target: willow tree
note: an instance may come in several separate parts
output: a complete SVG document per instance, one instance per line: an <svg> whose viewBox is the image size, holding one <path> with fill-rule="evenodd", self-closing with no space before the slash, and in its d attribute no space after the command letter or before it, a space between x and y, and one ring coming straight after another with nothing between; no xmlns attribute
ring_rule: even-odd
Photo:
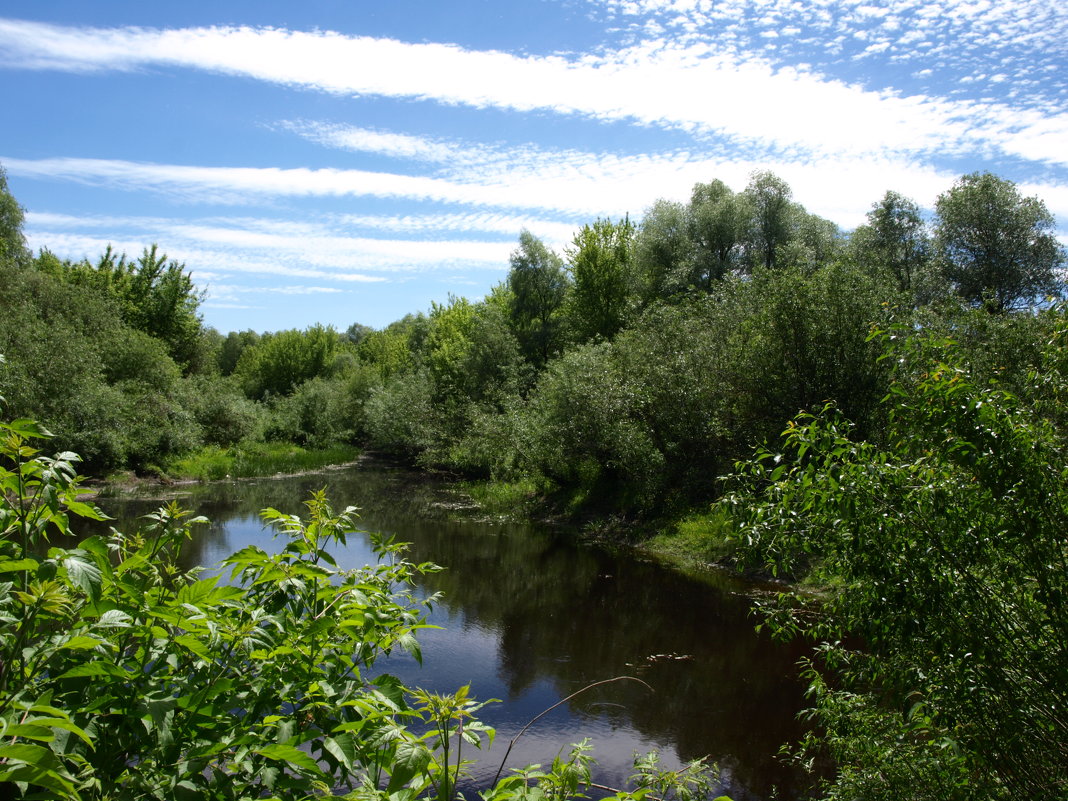
<svg viewBox="0 0 1068 801"><path fill-rule="evenodd" d="M936 201L938 220L936 232L938 253L944 275L966 301L985 307L996 314L1028 307L1045 295L1058 293L1062 287L1058 272L1065 262L1065 251L1054 236L1054 218L1039 198L1022 196L1013 182L987 173L976 172L962 177Z"/></svg>

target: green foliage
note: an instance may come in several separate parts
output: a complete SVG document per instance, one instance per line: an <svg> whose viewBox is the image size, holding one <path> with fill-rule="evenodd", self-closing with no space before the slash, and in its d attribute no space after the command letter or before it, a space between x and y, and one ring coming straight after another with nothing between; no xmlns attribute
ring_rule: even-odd
<svg viewBox="0 0 1068 801"><path fill-rule="evenodd" d="M392 452L414 454L428 450L435 445L440 427L438 410L433 406L432 399L433 386L430 378L424 370L398 375L386 384L373 389L365 404L366 423L371 442L376 446Z"/></svg>
<svg viewBox="0 0 1068 801"><path fill-rule="evenodd" d="M569 270L573 283L569 297L567 315L572 332L580 343L599 337L609 339L623 326L629 313L631 303L637 292L637 279L632 263L632 252L635 227L628 218L615 223L608 219L599 219L591 225L585 225L575 236L571 247L565 251L569 262Z"/></svg>
<svg viewBox="0 0 1068 801"><path fill-rule="evenodd" d="M316 325L303 331L293 330L264 334L258 343L246 345L242 351L234 371L248 396L260 401L269 395L288 395L302 383L312 378L328 376L332 370L341 345L339 337L333 328Z"/></svg>
<svg viewBox="0 0 1068 801"><path fill-rule="evenodd" d="M792 191L785 181L767 170L753 173L743 195L747 210L748 228L746 242L751 268L762 267L769 270L777 267L780 248L784 247L793 237L795 221L795 205L791 202Z"/></svg>
<svg viewBox="0 0 1068 801"><path fill-rule="evenodd" d="M204 295L196 287L184 264L170 260L153 244L135 261L113 251L109 246L95 265L85 262L67 265L61 274L65 281L101 291L115 300L124 323L165 343L169 355L180 365L188 369L200 362L201 321L197 311Z"/></svg>
<svg viewBox="0 0 1068 801"><path fill-rule="evenodd" d="M509 314L511 322L518 336L525 358L537 366L543 365L560 346L560 313L568 288L568 278L561 259L540 240L524 229L519 236L519 246L511 255L507 285L510 292Z"/></svg>
<svg viewBox="0 0 1068 801"><path fill-rule="evenodd" d="M884 271L893 277L899 291L906 294L917 294L929 266L932 253L931 241L918 204L896 192L888 191L881 200L873 205L867 216L868 224L854 231L852 244L859 251L858 260L870 269Z"/></svg>
<svg viewBox="0 0 1068 801"><path fill-rule="evenodd" d="M245 350L258 344L261 338L259 334L251 330L238 332L230 331L220 345L217 355L217 365L220 373L224 376L232 375L235 371L242 355Z"/></svg>
<svg viewBox="0 0 1068 801"><path fill-rule="evenodd" d="M715 180L707 184L698 183L693 188L689 210L689 230L694 249L688 284L710 291L714 282L725 278L738 268L739 250L747 232L750 210L744 196L737 196L721 181Z"/></svg>
<svg viewBox="0 0 1068 801"><path fill-rule="evenodd" d="M1064 310L1057 310L1054 336L1030 375L1031 391L1021 397L970 373L955 341L899 328L874 335L894 368L887 427L876 442L862 440L833 408L799 417L786 430L780 454L764 451L740 468L749 493L730 496L745 554L773 573L826 579L831 588L821 601L786 595L769 612L769 622L782 635L804 632L820 641L819 662L838 673L839 689L812 671L814 715L827 732L824 741L842 765L829 797L996 798L1062 798L1068 790L1068 725L1058 711L1068 702L1068 618L1065 614L1068 565L1063 539L1068 503L1064 430L1026 399L1068 382L1061 355L1068 325Z"/></svg>
<svg viewBox="0 0 1068 801"><path fill-rule="evenodd" d="M22 230L24 219L24 211L9 191L6 172L0 166L0 264L21 264L28 261L29 255L26 248L25 240Z"/></svg>
<svg viewBox="0 0 1068 801"><path fill-rule="evenodd" d="M1054 235L1055 221L1043 202L1033 197L1022 197L1014 183L987 173L973 173L960 178L949 191L940 195L936 204L938 249L944 274L966 301L999 313L1031 306L1045 295L1061 292L1060 268L1065 264L1065 251Z"/></svg>
<svg viewBox="0 0 1068 801"><path fill-rule="evenodd" d="M234 380L215 376L192 376L186 379L186 389L190 408L205 444L215 446L226 447L245 440L255 441L261 438L266 421L263 407L249 400Z"/></svg>
<svg viewBox="0 0 1068 801"><path fill-rule="evenodd" d="M144 531L132 536L91 537L72 550L54 549L39 557L41 538L48 525L65 534L67 513L100 515L72 498L76 485L70 459L44 460L25 441L40 434L26 420L4 425L3 534L0 568L10 578L0 594L0 613L12 623L1 636L0 713L7 745L0 780L75 797L258 797L263 793L300 798L353 782L357 767L381 769L411 737L396 735L398 719L414 715L387 676L366 683L359 673L392 648L416 649L413 633L422 623L405 590L417 573L432 569L391 558L391 565L338 571L327 549L344 541L354 528L354 509L334 513L320 492L309 501L309 521L267 510L263 517L289 541L276 556L250 546L225 561L231 583L181 571L173 560L193 521L172 505L151 516ZM381 541L380 554L396 556L397 547Z"/></svg>
<svg viewBox="0 0 1068 801"><path fill-rule="evenodd" d="M80 451L95 470L130 466L145 467L172 450L199 445L199 431L188 410L188 402L178 368L157 339L123 325L117 314L113 299L93 289L74 285L33 269L8 272L0 285L0 303L7 312L0 317L0 351L8 356L7 364L0 370L0 389L15 414L39 416L56 435L61 449Z"/></svg>
<svg viewBox="0 0 1068 801"><path fill-rule="evenodd" d="M351 403L350 388L342 377L328 379L316 377L302 383L291 395L270 398L265 435L270 440L289 442L319 448L338 442L350 442L355 439L356 433L354 426L360 424Z"/></svg>

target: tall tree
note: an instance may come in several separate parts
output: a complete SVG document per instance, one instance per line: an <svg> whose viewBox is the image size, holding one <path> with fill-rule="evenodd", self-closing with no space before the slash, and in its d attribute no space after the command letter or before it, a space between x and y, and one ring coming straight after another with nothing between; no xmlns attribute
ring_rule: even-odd
<svg viewBox="0 0 1068 801"><path fill-rule="evenodd" d="M794 222L794 208L791 201L792 191L786 182L769 171L760 171L753 174L749 183L743 193L749 209L749 247L753 264L770 269L777 266L777 250L789 242L793 234Z"/></svg>
<svg viewBox="0 0 1068 801"><path fill-rule="evenodd" d="M632 249L635 227L627 217L615 224L609 219L599 219L592 225L587 225L574 237L573 247L567 250L573 284L570 300L569 316L573 330L580 340L588 340L599 336L610 339L624 324L635 282L632 270Z"/></svg>
<svg viewBox="0 0 1068 801"><path fill-rule="evenodd" d="M743 238L747 217L745 205L724 182L718 179L706 184L698 183L693 187L689 209L690 236L693 243L691 277L691 284L709 291L715 282L727 276L735 266L737 251Z"/></svg>
<svg viewBox="0 0 1068 801"><path fill-rule="evenodd" d="M536 365L544 364L556 348L559 313L567 292L568 280L561 258L528 230L522 230L519 237L519 246L510 256L510 270L507 280L510 297L509 315L526 358Z"/></svg>
<svg viewBox="0 0 1068 801"><path fill-rule="evenodd" d="M1035 197L1022 197L1014 183L985 172L976 172L962 177L936 201L938 220L936 232L938 253L943 273L964 299L971 303L984 306L995 314L1028 307L1043 295L1060 291L1062 285L1057 273L1065 262L1065 251L1053 235L1054 219L1043 202Z"/></svg>
<svg viewBox="0 0 1068 801"><path fill-rule="evenodd" d="M0 166L0 263L6 262L21 263L28 259L28 254L22 229L24 218L23 210L9 190L5 171Z"/></svg>
<svg viewBox="0 0 1068 801"><path fill-rule="evenodd" d="M687 276L692 250L689 209L682 203L661 199L655 202L646 213L636 234L634 251L635 268L641 279L641 292L644 301L668 297L685 289L688 282Z"/></svg>
<svg viewBox="0 0 1068 801"><path fill-rule="evenodd" d="M171 260L154 245L144 249L139 259L132 260L108 246L95 265L87 262L67 266L63 277L75 284L93 287L113 297L126 324L163 341L173 359L189 371L200 360L201 318L197 312L205 294L196 287L184 264Z"/></svg>
<svg viewBox="0 0 1068 801"><path fill-rule="evenodd" d="M868 223L863 232L859 232L863 249L877 267L892 276L899 290L908 293L913 292L920 273L931 257L930 237L918 206L915 202L893 191L888 191L881 200L873 205L867 216Z"/></svg>

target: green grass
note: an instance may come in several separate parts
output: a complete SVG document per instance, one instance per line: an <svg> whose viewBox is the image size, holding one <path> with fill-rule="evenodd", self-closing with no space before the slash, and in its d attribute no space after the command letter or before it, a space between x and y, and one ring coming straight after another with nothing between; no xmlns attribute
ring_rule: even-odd
<svg viewBox="0 0 1068 801"><path fill-rule="evenodd" d="M308 449L285 443L245 443L227 448L210 446L170 461L165 467L166 474L172 478L206 481L230 478L259 477L310 471L333 465L352 461L359 455L359 449L348 445L337 445L320 449Z"/></svg>
<svg viewBox="0 0 1068 801"><path fill-rule="evenodd" d="M527 519L538 507L541 494L538 483L528 478L514 482L492 481L479 481L463 482L461 486L486 514L514 519Z"/></svg>
<svg viewBox="0 0 1068 801"><path fill-rule="evenodd" d="M713 507L710 511L690 514L674 522L643 544L643 548L674 561L694 563L722 563L728 561L736 548L730 537L732 526L729 516L721 507Z"/></svg>

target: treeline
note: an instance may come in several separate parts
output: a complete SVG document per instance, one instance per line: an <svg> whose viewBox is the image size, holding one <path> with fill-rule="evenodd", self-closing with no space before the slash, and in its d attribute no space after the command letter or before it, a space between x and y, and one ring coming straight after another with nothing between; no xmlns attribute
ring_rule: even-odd
<svg viewBox="0 0 1068 801"><path fill-rule="evenodd" d="M868 337L872 325L905 318L926 326L1020 326L1016 312L1057 293L1063 252L1052 235L1053 219L1040 200L1022 197L1012 183L988 174L966 175L938 199L935 218L928 222L915 203L891 191L872 207L867 223L848 235L794 201L788 184L764 171L737 193L720 181L695 185L689 202L655 201L640 221L599 219L581 229L561 255L525 230L520 235L507 278L480 302L457 297L376 331L356 323L343 333L321 325L302 331L220 333L203 325L198 310L202 298L184 265L168 260L153 245L135 260L108 250L95 263L62 261L46 250L32 256L23 246L20 209L4 185L0 347L8 362L0 372L0 391L14 413L37 416L58 435L60 446L82 453L91 469L160 469L184 452L267 440L320 447L339 442L361 443L433 466L525 485L574 509L593 502L605 509L645 513L686 506L716 495L715 479L755 445L775 437L794 414L832 400L862 432L880 426L888 370ZM999 344L976 341L976 358L991 359Z"/></svg>
<svg viewBox="0 0 1068 801"><path fill-rule="evenodd" d="M684 507L717 494L716 478L760 442L773 440L797 412L833 401L863 435L884 426L889 370L869 332L894 320L964 333L973 359L1010 372L1023 364L1014 348L1038 346L1042 319L1016 314L1059 294L1063 252L1052 235L1053 219L1039 200L1022 197L1012 183L987 174L966 175L939 198L934 218L928 221L915 203L891 191L872 206L867 223L848 235L793 201L789 186L770 173L759 173L737 194L720 181L695 186L689 203L657 200L639 222L600 219L582 228L561 255L527 232L521 233L506 280L479 303L460 298L362 337L357 346L359 379L350 379L349 391L362 394L357 428L373 446L409 456L419 462L528 485L574 509L591 503L608 510L645 514Z"/></svg>
<svg viewBox="0 0 1068 801"><path fill-rule="evenodd" d="M203 296L185 265L168 259L154 244L135 259L109 249L95 262L61 260L46 249L35 255L27 251L22 234L22 211L12 196L0 171L0 356L0 392L11 415L39 418L56 436L55 447L79 453L91 473L127 468L143 472L162 472L179 456L207 448L224 448L272 441L319 447L355 439L348 409L324 410L314 383L344 372L356 359L351 344L332 329L319 326L304 332L223 335L203 324L199 309Z"/></svg>

